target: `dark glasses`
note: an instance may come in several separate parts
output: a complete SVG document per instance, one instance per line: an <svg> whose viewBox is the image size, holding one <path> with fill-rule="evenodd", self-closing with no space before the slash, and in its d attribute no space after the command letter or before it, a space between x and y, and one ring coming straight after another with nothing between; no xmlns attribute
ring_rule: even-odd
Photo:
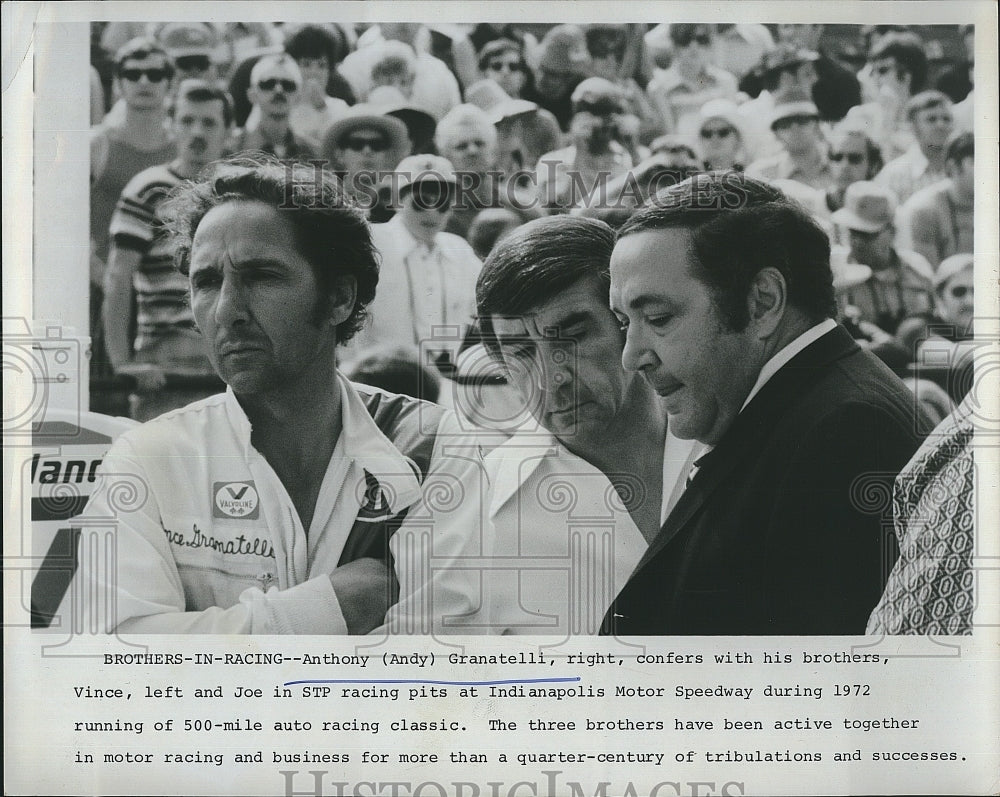
<svg viewBox="0 0 1000 797"><path fill-rule="evenodd" d="M519 71L521 67L519 60L512 60L508 61L504 60L499 60L497 61L490 61L487 65L487 69L491 71Z"/></svg>
<svg viewBox="0 0 1000 797"><path fill-rule="evenodd" d="M775 122L773 126L774 130L779 130L789 128L793 126L804 126L816 121L818 117L802 115L804 116L794 116L781 119Z"/></svg>
<svg viewBox="0 0 1000 797"><path fill-rule="evenodd" d="M178 69L185 71L207 71L211 64L210 57L202 55L190 55L186 56L181 56L175 59L175 63Z"/></svg>
<svg viewBox="0 0 1000 797"><path fill-rule="evenodd" d="M295 81L287 79L268 78L258 82L257 87L266 91L274 91L279 85L285 93L292 93L296 91L298 87Z"/></svg>
<svg viewBox="0 0 1000 797"><path fill-rule="evenodd" d="M140 69L125 69L121 70L120 75L124 80L131 82L138 82L144 74L151 83L159 83L169 78L170 74L167 70L158 68Z"/></svg>
<svg viewBox="0 0 1000 797"><path fill-rule="evenodd" d="M734 133L734 129L730 127L723 128L706 128L701 130L700 133L701 138L708 139L716 138L723 139L728 137Z"/></svg>
<svg viewBox="0 0 1000 797"><path fill-rule="evenodd" d="M690 46L693 43L703 46L707 46L711 44L711 39L708 35L700 34L685 40L678 41L678 45L682 47Z"/></svg>
<svg viewBox="0 0 1000 797"><path fill-rule="evenodd" d="M829 156L831 161L839 163L846 159L849 164L854 165L860 165L865 159L865 155L861 153L847 153L831 152Z"/></svg>
<svg viewBox="0 0 1000 797"><path fill-rule="evenodd" d="M969 295L973 294L974 290L971 286L961 285L957 285L952 287L947 291L950 296L957 299L961 299Z"/></svg>
<svg viewBox="0 0 1000 797"><path fill-rule="evenodd" d="M389 142L384 138L369 138L358 136L348 136L343 142L343 146L348 149L356 152L360 152L366 148L376 153L386 151L389 147Z"/></svg>

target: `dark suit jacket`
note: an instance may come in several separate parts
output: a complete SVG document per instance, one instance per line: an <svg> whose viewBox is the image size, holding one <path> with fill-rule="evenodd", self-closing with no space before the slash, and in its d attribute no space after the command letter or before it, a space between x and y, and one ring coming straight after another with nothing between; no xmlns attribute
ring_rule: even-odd
<svg viewBox="0 0 1000 797"><path fill-rule="evenodd" d="M896 555L891 516L891 482L918 447L921 435L931 428L912 395L895 375L871 354L860 349L843 327L837 327L799 353L764 385L709 454L605 617L602 633L621 635L754 635L863 634L869 614L877 602Z"/></svg>

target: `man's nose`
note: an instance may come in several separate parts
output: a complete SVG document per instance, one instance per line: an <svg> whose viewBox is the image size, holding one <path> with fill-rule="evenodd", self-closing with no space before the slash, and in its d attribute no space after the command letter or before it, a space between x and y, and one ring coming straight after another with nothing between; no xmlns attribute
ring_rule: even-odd
<svg viewBox="0 0 1000 797"><path fill-rule="evenodd" d="M641 371L656 365L657 359L651 348L646 344L636 326L630 325L626 331L626 339L622 354L622 364L625 369L631 371Z"/></svg>
<svg viewBox="0 0 1000 797"><path fill-rule="evenodd" d="M240 281L234 278L225 277L220 287L215 309L216 321L220 327L231 326L245 322L247 318L247 312L245 290Z"/></svg>

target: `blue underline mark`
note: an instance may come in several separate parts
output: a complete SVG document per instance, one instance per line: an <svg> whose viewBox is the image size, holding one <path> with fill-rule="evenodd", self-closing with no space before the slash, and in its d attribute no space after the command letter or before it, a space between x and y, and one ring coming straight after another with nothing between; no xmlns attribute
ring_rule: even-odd
<svg viewBox="0 0 1000 797"><path fill-rule="evenodd" d="M527 679L515 679L476 681L462 681L419 679L317 679L297 680L283 683L283 686L287 686L307 684L415 684L434 685L475 686L552 683L580 682L582 678L578 677L562 677Z"/></svg>

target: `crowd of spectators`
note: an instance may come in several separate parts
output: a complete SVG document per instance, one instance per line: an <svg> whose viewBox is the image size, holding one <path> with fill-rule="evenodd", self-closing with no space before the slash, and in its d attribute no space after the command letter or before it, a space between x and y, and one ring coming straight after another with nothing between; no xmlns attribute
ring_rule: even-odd
<svg viewBox="0 0 1000 797"><path fill-rule="evenodd" d="M474 340L474 288L480 263L500 237L521 224L550 213L583 214L618 224L656 191L701 170L737 170L778 185L812 212L830 234L841 321L900 374L916 378L920 348L929 338L961 347L972 335L974 150L973 135L973 27L940 27L704 24L284 24L96 23L92 26L91 251L92 409L144 419L219 388L199 347L184 289L159 243L157 208L170 189L224 155L262 153L338 172L346 192L367 209L384 264L370 322L347 353L366 374L389 362L394 376L418 372L417 348L442 325ZM458 352L444 347L435 363L445 376L454 375ZM936 395L934 387L913 380L918 394ZM437 388L436 376L418 381Z"/></svg>

